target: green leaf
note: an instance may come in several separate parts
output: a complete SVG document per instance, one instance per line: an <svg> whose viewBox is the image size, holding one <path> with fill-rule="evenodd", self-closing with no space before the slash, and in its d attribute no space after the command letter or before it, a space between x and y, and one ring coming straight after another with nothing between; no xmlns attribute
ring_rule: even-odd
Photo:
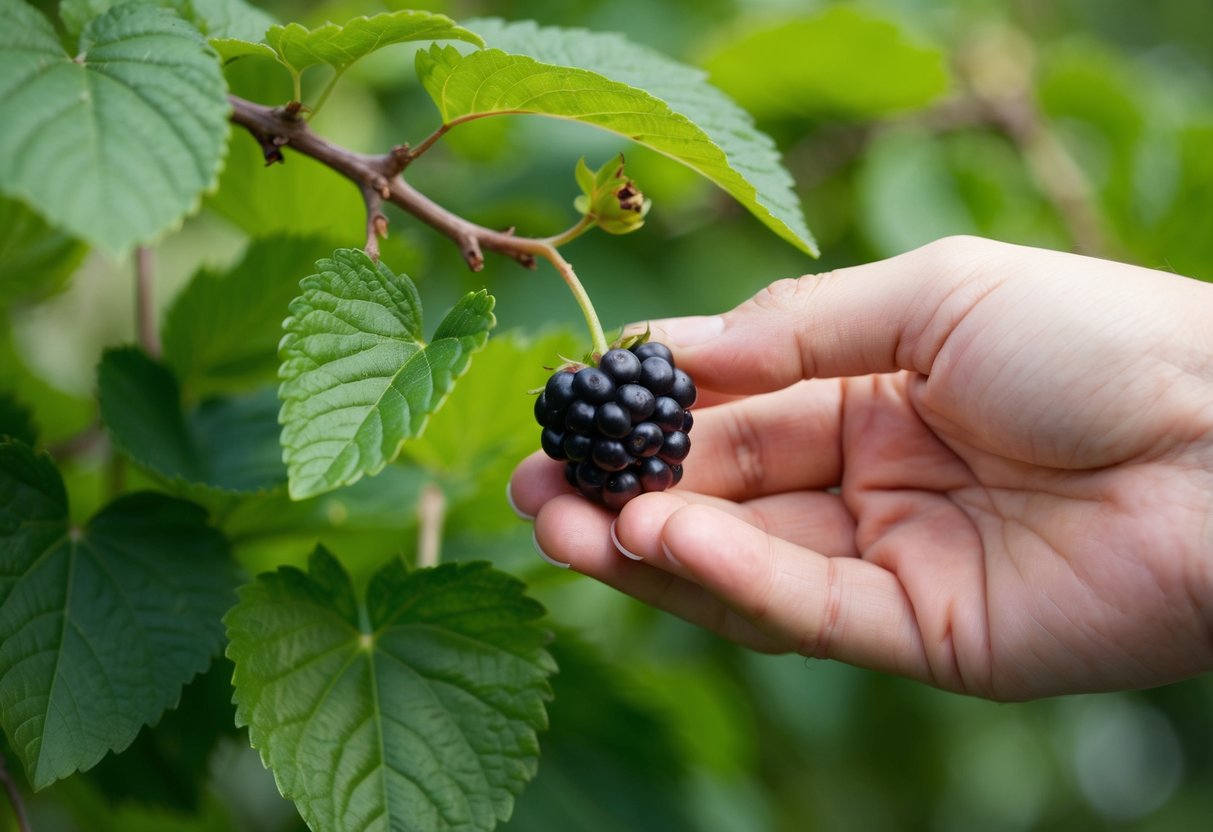
<svg viewBox="0 0 1213 832"><path fill-rule="evenodd" d="M495 113L532 113L576 120L615 132L683 163L723 188L774 232L801 250L816 256L816 246L807 227L791 180L771 139L754 127L751 117L707 81L706 73L629 42L620 35L480 18L468 23L493 49L470 54L461 61L452 48L418 53L418 73L446 122Z"/></svg>
<svg viewBox="0 0 1213 832"><path fill-rule="evenodd" d="M32 412L17 399L8 393L0 392L0 437L10 437L31 446L35 445L37 438L37 431L34 424Z"/></svg>
<svg viewBox="0 0 1213 832"><path fill-rule="evenodd" d="M190 19L194 20L204 34L211 38L229 38L250 41L260 40L269 28L277 23L274 17L267 12L242 0L190 0L186 5L191 11Z"/></svg>
<svg viewBox="0 0 1213 832"><path fill-rule="evenodd" d="M87 247L52 227L17 200L0 197L0 263L5 264L0 278L0 307L17 301L37 301L60 289L83 260Z"/></svg>
<svg viewBox="0 0 1213 832"><path fill-rule="evenodd" d="M298 292L298 279L313 269L315 261L333 245L316 238L275 236L251 243L239 264L224 272L201 269L174 300L165 315L162 337L165 362L172 368L183 387L196 396L275 381L278 367L277 353L284 311Z"/></svg>
<svg viewBox="0 0 1213 832"><path fill-rule="evenodd" d="M927 105L946 93L950 84L945 54L939 49L912 39L898 23L839 5L810 17L784 22L729 39L720 49L704 61L713 81L758 119L797 118L821 115L859 119L876 118Z"/></svg>
<svg viewBox="0 0 1213 832"><path fill-rule="evenodd" d="M278 55L270 46L258 41L253 41L236 38L212 38L209 42L225 64L243 57L261 57L277 60Z"/></svg>
<svg viewBox="0 0 1213 832"><path fill-rule="evenodd" d="M59 5L59 15L69 35L75 37L91 20L116 6L136 3L170 9L196 25L201 32L213 38L239 38L258 41L276 20L266 12L242 0L62 0Z"/></svg>
<svg viewBox="0 0 1213 832"><path fill-rule="evenodd" d="M368 17L357 17L341 25L329 22L315 29L308 29L297 23L272 27L266 34L265 40L287 66L297 73L313 65L326 64L341 73L358 60L383 47L404 42L455 39L482 46L483 42L479 35L460 26L444 15L423 11L402 10Z"/></svg>
<svg viewBox="0 0 1213 832"><path fill-rule="evenodd" d="M175 227L198 206L201 194L216 183L228 130L226 89L218 62L197 31L169 11L134 3L114 7L85 27L76 57L65 54L51 25L40 13L19 0L0 0L0 190L22 199L72 235L117 254Z"/></svg>
<svg viewBox="0 0 1213 832"><path fill-rule="evenodd" d="M169 482L234 493L249 494L274 490L286 481L277 438L277 400L272 386L241 396L207 399L187 412L183 408L179 387L173 372L135 347L106 350L97 370L101 415L116 446L132 461Z"/></svg>
<svg viewBox="0 0 1213 832"><path fill-rule="evenodd" d="M67 498L62 479L50 458L12 440L0 440L0 723L35 789L96 763L108 752L128 747L142 725L152 722L178 699L183 684L205 668L222 643L221 617L234 600L235 575L224 537L205 524L205 512L193 504L150 492L127 495L109 504L81 529L69 528Z"/></svg>
<svg viewBox="0 0 1213 832"><path fill-rule="evenodd" d="M374 263L362 250L340 249L317 263L318 273L301 280L302 295L291 303L280 350L282 449L288 469L290 495L297 500L353 483L366 474L374 475L397 456L404 440L420 435L430 414L437 410L470 362L471 354L484 346L494 322L492 297L483 291L467 294L447 315L428 344L422 342L421 307L415 288L406 275L396 276L383 263Z"/></svg>
<svg viewBox="0 0 1213 832"><path fill-rule="evenodd" d="M525 595L522 583L484 563L460 563L409 572L397 558L371 578L364 600L357 599L350 578L332 555L319 546L311 558L308 574L288 566L264 575L240 590L240 602L226 615L238 722L249 726L250 741L273 771L281 793L295 801L303 817L316 832L368 830L488 830L510 815L514 798L537 770L537 731L546 727L544 700L551 696L547 678L556 667L542 646L547 636L535 623L544 610Z"/></svg>

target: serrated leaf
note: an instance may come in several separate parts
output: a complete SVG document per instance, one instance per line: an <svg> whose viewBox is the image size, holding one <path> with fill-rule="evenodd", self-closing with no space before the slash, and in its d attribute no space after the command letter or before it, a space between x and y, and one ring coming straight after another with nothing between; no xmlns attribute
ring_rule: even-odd
<svg viewBox="0 0 1213 832"><path fill-rule="evenodd" d="M169 369L133 347L106 350L97 371L101 416L116 446L131 460L167 481L219 491L246 494L270 491L284 484L286 476L277 441L277 400L272 386L248 394L208 399L185 411L177 380Z"/></svg>
<svg viewBox="0 0 1213 832"><path fill-rule="evenodd" d="M274 774L281 793L294 800L306 822L317 832L488 830L510 814L514 798L537 769L537 731L547 726L543 702L550 694L547 678L556 668L542 645L547 635L535 624L543 609L524 595L523 584L483 563L460 563L409 572L397 558L371 578L364 600L356 598L350 578L331 554L317 547L306 573L286 566L240 589L241 600L226 617L238 723L248 725L250 740Z"/></svg>
<svg viewBox="0 0 1213 832"><path fill-rule="evenodd" d="M240 38L248 40L259 40L269 27L277 22L269 13L242 0L61 0L58 9L60 18L69 36L76 37L88 22L113 7L133 3L138 3L171 9L183 18L195 24L202 33L213 38Z"/></svg>
<svg viewBox="0 0 1213 832"><path fill-rule="evenodd" d="M51 226L17 200L0 197L0 263L5 264L0 276L0 307L18 301L36 301L53 293L65 283L79 265L87 251L86 246Z"/></svg>
<svg viewBox="0 0 1213 832"><path fill-rule="evenodd" d="M135 3L114 7L85 27L76 57L66 54L48 20L21 0L0 0L0 190L22 199L72 235L118 254L175 226L198 206L201 194L216 183L228 130L226 89L217 59L195 29L169 11Z"/></svg>
<svg viewBox="0 0 1213 832"><path fill-rule="evenodd" d="M196 396L276 381L278 364L277 351L285 309L298 292L298 278L312 270L316 260L333 246L317 238L276 236L252 242L239 263L223 273L202 268L176 297L165 314L162 336L164 358L184 388Z"/></svg>
<svg viewBox="0 0 1213 832"><path fill-rule="evenodd" d="M471 354L483 347L494 324L493 299L483 291L467 294L448 314L428 344L422 341L420 302L412 282L404 275L396 276L383 263L374 263L362 250L338 249L331 258L317 262L318 273L301 280L302 295L291 303L280 350L282 448L292 498L301 499L353 483L366 474L374 475L397 456L404 441L420 434L430 414L438 409L470 362Z"/></svg>
<svg viewBox="0 0 1213 832"><path fill-rule="evenodd" d="M265 41L283 64L297 74L312 66L327 65L341 73L358 60L386 46L406 42L457 39L479 46L484 44L479 35L458 25L447 16L425 11L404 10L352 19L341 25L330 22L311 30L297 23L272 27L266 32Z"/></svg>
<svg viewBox="0 0 1213 832"><path fill-rule="evenodd" d="M13 396L7 393L0 392L0 437L10 437L31 446L35 445L37 438L37 431L34 424L32 412Z"/></svg>
<svg viewBox="0 0 1213 832"><path fill-rule="evenodd" d="M576 120L618 133L681 162L720 186L783 239L815 257L817 247L806 225L790 174L785 170L772 140L754 127L752 118L709 82L705 73L612 34L479 18L466 23L496 49L470 54L461 62L448 52L435 50L418 54L418 72L446 121L488 113L527 112Z"/></svg>
<svg viewBox="0 0 1213 832"><path fill-rule="evenodd" d="M221 617L234 600L235 573L224 538L206 524L205 512L193 504L151 492L123 496L108 505L80 529L69 528L67 498L62 479L50 458L12 440L0 440L0 723L36 789L98 762L106 753L127 747L142 725L152 722L178 699L182 685L205 668L222 643Z"/></svg>
<svg viewBox="0 0 1213 832"><path fill-rule="evenodd" d="M836 6L810 17L765 27L729 40L704 61L713 81L757 118L783 118L822 115L860 119L876 118L927 105L947 92L949 85L946 56L940 49L915 41L896 22L848 7Z"/></svg>

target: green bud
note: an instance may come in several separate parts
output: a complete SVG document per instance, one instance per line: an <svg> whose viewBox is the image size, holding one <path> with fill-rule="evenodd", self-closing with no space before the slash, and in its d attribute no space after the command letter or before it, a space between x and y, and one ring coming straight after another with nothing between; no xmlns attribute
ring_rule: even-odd
<svg viewBox="0 0 1213 832"><path fill-rule="evenodd" d="M625 175L624 158L621 153L617 158L610 160L597 171L590 171L583 157L578 163L575 175L583 194L575 199L575 207L581 214L594 220L596 225L609 233L618 234L628 233L641 227L651 205L651 200L646 199L634 182Z"/></svg>

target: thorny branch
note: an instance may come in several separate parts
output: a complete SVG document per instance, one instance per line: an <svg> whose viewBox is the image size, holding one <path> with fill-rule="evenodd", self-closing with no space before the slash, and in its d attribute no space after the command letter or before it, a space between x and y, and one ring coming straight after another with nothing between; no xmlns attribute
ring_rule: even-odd
<svg viewBox="0 0 1213 832"><path fill-rule="evenodd" d="M281 148L286 147L316 160L351 180L362 192L368 208L368 242L386 232L386 218L382 218L381 202L394 204L448 237L457 244L470 269L477 271L484 267L484 250L493 251L512 258L528 268L534 268L537 256L554 262L555 248L549 239L519 237L508 231L499 231L476 224L443 208L407 183L400 173L417 154L402 145L383 155L362 154L336 145L317 135L291 107L271 107L257 104L235 96L228 96L233 109L231 120L251 133L262 146L267 164L283 160Z"/></svg>
<svg viewBox="0 0 1213 832"><path fill-rule="evenodd" d="M313 132L302 118L298 104L275 107L260 105L235 96L228 96L232 107L231 121L247 130L260 144L267 164L283 161L282 147L286 147L314 159L351 180L362 192L367 211L367 232L365 250L373 259L379 256L378 238L386 236L387 220L382 211L382 204L389 201L451 239L458 247L469 268L476 272L484 267L484 250L492 251L512 258L525 267L534 268L538 257L547 260L567 283L585 316L596 352L605 352L607 346L601 325L589 299L572 268L556 249L588 226L580 223L571 230L551 237L533 238L516 235L512 229L499 231L476 224L444 208L408 184L402 175L405 168L446 131L439 129L413 151L403 144L382 155L362 154L334 144Z"/></svg>

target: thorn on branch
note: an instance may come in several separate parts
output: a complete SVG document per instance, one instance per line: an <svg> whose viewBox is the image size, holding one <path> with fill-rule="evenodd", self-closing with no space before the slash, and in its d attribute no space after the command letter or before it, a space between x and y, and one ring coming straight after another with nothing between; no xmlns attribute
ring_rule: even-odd
<svg viewBox="0 0 1213 832"><path fill-rule="evenodd" d="M268 141L263 139L260 143L265 164L268 167L276 163L285 163L285 158L280 149L281 145L277 140L280 137L276 137Z"/></svg>
<svg viewBox="0 0 1213 832"><path fill-rule="evenodd" d="M470 270L474 272L478 272L482 270L485 262L479 239L474 236L465 236L460 243L460 247L465 260Z"/></svg>
<svg viewBox="0 0 1213 832"><path fill-rule="evenodd" d="M392 178L400 174L407 166L411 160L411 151L409 145L406 143L395 146L387 155L384 160L385 173L388 178Z"/></svg>
<svg viewBox="0 0 1213 832"><path fill-rule="evenodd" d="M388 220L382 209L382 197L380 191L372 186L362 186L362 191L367 212L366 237L364 249L368 256L374 261L378 261L380 258L379 239L388 237Z"/></svg>

